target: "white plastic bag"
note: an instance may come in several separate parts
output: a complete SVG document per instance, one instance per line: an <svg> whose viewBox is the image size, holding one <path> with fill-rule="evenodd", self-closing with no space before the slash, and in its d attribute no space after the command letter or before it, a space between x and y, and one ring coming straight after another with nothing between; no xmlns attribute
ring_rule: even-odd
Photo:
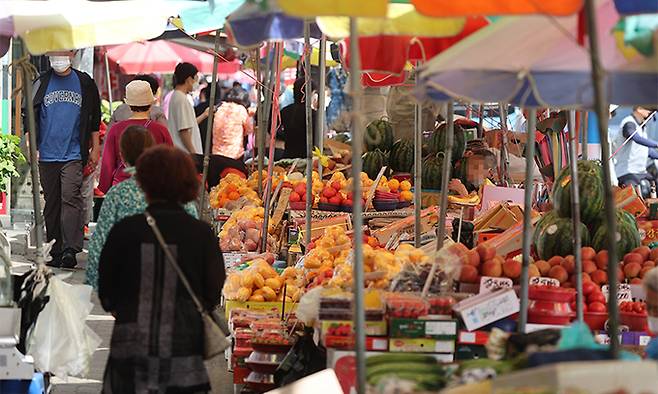
<svg viewBox="0 0 658 394"><path fill-rule="evenodd" d="M73 376L78 377L85 377L89 371L91 357L101 342L101 338L86 325L85 321L92 309L93 305L90 301L92 287L87 285L72 285L64 282L56 276L52 276L49 281L47 294L50 298L47 304L39 315L35 324L28 336L27 351L34 359L36 369L43 372L50 372L59 377Z"/></svg>

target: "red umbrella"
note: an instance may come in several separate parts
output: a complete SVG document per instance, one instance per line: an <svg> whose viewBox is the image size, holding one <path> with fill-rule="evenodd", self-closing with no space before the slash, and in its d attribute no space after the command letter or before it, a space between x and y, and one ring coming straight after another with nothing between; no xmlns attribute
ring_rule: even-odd
<svg viewBox="0 0 658 394"><path fill-rule="evenodd" d="M179 62L188 62L193 64L204 74L212 74L213 64L213 55L174 43L162 40L138 42L109 47L107 51L108 59L119 67L120 71L125 74L172 73ZM219 74L232 74L240 70L240 65L239 61L225 62L220 61L218 70Z"/></svg>
<svg viewBox="0 0 658 394"><path fill-rule="evenodd" d="M462 32L455 36L439 38L400 36L387 36L359 37L359 44L363 72L362 81L365 86L383 86L399 84L404 81L403 71L407 61L427 61L481 28L489 24L484 17L469 17ZM349 47L349 39L345 39L341 44L341 56L346 66L349 67L349 51L345 50Z"/></svg>

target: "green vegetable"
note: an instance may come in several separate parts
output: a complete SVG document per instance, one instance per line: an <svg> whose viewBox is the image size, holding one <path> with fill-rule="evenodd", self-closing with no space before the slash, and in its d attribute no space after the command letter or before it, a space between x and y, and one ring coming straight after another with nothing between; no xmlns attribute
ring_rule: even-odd
<svg viewBox="0 0 658 394"><path fill-rule="evenodd" d="M17 164L26 162L26 160L20 148L20 137L9 134L2 134L0 131L0 192L4 193L8 192L8 179L20 176L17 170Z"/></svg>

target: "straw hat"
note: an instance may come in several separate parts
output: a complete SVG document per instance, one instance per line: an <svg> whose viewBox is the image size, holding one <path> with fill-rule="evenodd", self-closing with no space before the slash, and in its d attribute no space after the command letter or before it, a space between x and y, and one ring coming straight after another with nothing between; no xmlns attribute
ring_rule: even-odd
<svg viewBox="0 0 658 394"><path fill-rule="evenodd" d="M155 100L150 84L148 82L140 80L134 80L126 85L126 89L125 102L130 106L149 106L153 104Z"/></svg>

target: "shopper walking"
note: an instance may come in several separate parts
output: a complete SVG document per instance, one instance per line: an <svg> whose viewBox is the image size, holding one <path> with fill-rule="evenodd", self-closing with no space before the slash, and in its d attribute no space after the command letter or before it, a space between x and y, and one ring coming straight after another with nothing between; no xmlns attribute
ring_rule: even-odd
<svg viewBox="0 0 658 394"><path fill-rule="evenodd" d="M126 166L124 172L130 177L124 181L112 187L106 195L100 211L96 227L89 243L88 258L86 269L86 283L93 286L98 291L98 266L101 253L108 236L114 225L123 219L130 216L143 213L147 206L144 194L133 175L135 171L134 166L138 159L145 150L156 144L150 132L145 127L138 125L132 125L127 127L121 136L119 145L120 149L120 154ZM198 217L195 203L187 203L183 206L187 213L194 217Z"/></svg>
<svg viewBox="0 0 658 394"><path fill-rule="evenodd" d="M34 82L34 111L36 123L36 138L38 146L40 178L45 200L44 214L47 236L47 241L56 240L51 250L52 261L47 264L56 267L73 268L77 265L76 254L82 250L84 233L84 202L81 192L83 177L83 167L89 162L92 166L98 162L100 150L98 131L100 120L100 102L97 86L88 74L72 68L71 61L74 51L48 53L51 68Z"/></svg>
<svg viewBox="0 0 658 394"><path fill-rule="evenodd" d="M304 78L298 78L294 83L293 89L294 97L294 103L280 110L281 124L280 130L283 134L285 142L284 158L306 158L306 110L305 105L306 99L304 91L306 82ZM312 114L312 124L313 136L316 137L315 129L317 112L313 109Z"/></svg>
<svg viewBox="0 0 658 394"><path fill-rule="evenodd" d="M130 119L132 115L130 105L124 102L113 111L110 121L107 126L108 130L116 123L125 120ZM156 102L160 95L160 88L158 80L154 76L146 74L139 74L134 77L131 82L134 81L144 81L148 83ZM167 125L167 118L162 107L154 103L151 107L151 110L149 114L149 119L159 123L166 127Z"/></svg>
<svg viewBox="0 0 658 394"><path fill-rule="evenodd" d="M131 116L126 120L118 122L110 128L105 138L98 189L105 194L112 186L129 178L128 174L124 172L125 165L120 153L120 137L129 126L138 125L146 127L151 134L156 144L164 144L172 146L173 144L169 131L161 123L151 120L151 112L155 99L148 81L136 80L129 83L126 87L125 101L131 112Z"/></svg>
<svg viewBox="0 0 658 394"><path fill-rule="evenodd" d="M198 124L207 118L209 109L206 109L199 117L195 116L194 108L188 99L187 95L198 88L199 83L198 70L195 66L189 63L180 63L175 67L174 76L175 90L172 92L168 108L168 123L171 136L175 146L191 154L195 160L198 169L201 162L202 147L200 130Z"/></svg>
<svg viewBox="0 0 658 394"><path fill-rule="evenodd" d="M651 111L645 108L637 106L633 108L633 113L621 120L620 129L613 140L613 145L618 151L614 159L616 172L620 186L637 185L643 186L643 194L649 194L649 179L651 176L646 172L648 159L658 159L658 141L650 140L643 124L646 119L651 115Z"/></svg>
<svg viewBox="0 0 658 394"><path fill-rule="evenodd" d="M104 376L103 393L192 393L205 392L210 389L203 361L204 337L202 319L186 289L181 283L176 272L165 259L163 251L144 215L135 215L122 220L113 227L101 255L99 271L99 295L103 308L112 313L116 319L111 340L109 357ZM149 205L146 211L153 217L189 283L206 308L213 309L218 305L225 274L223 261L217 238L209 225L186 214L180 205L195 199L199 190L197 176L191 158L179 150L164 146L157 146L146 151L137 162L137 181L144 191Z"/></svg>

